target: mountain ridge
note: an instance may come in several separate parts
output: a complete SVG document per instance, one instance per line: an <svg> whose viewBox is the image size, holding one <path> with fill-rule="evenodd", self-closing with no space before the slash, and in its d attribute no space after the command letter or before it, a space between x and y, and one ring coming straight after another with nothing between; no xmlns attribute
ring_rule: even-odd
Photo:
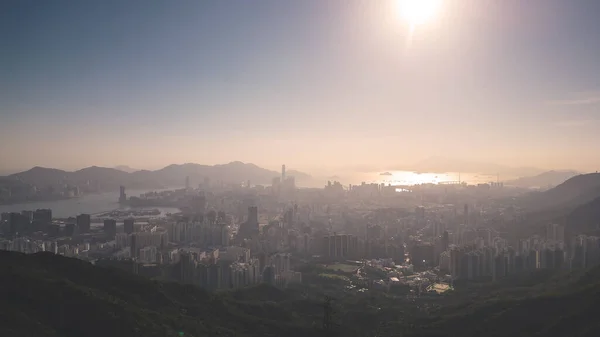
<svg viewBox="0 0 600 337"><path fill-rule="evenodd" d="M583 173L573 170L551 170L538 174L538 175L522 177L512 180L506 181L505 184L512 186L526 188L544 188L549 186L552 187L562 183L575 176L582 174Z"/></svg>
<svg viewBox="0 0 600 337"><path fill-rule="evenodd" d="M544 226L550 223L557 223L565 225L566 234L570 236L579 234L597 232L600 224L600 191L600 173L589 173L577 175L551 189L541 192L531 192L519 197L519 204L523 205L526 212L522 225L518 227L520 231L526 232L530 235L544 230Z"/></svg>
<svg viewBox="0 0 600 337"><path fill-rule="evenodd" d="M157 170L137 170L133 172L127 172L114 168L92 166L73 171L68 171L37 166L25 171L3 177L4 179L15 180L26 184L38 186L61 185L73 184L74 185L98 183L103 190L113 190L122 185L128 188L140 189L145 188L162 188L174 186L183 186L186 176L195 185L203 182L206 177L213 181L222 181L228 183L238 183L250 180L252 184L271 184L273 177L278 177L281 173L262 168L252 163L245 163L236 161L225 164L207 165L192 163L172 164ZM294 170L287 171L290 176L297 174L296 179L300 181L310 179L310 175Z"/></svg>
<svg viewBox="0 0 600 337"><path fill-rule="evenodd" d="M129 173L134 173L132 172L140 171L140 169L136 169L126 165L120 165L113 167L114 169Z"/></svg>

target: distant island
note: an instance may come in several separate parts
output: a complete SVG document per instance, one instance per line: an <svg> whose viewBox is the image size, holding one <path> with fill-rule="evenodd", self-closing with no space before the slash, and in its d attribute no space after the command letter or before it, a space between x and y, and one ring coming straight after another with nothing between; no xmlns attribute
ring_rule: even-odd
<svg viewBox="0 0 600 337"><path fill-rule="evenodd" d="M381 175L379 176L392 176L393 174L389 172L384 172L379 174Z"/></svg>

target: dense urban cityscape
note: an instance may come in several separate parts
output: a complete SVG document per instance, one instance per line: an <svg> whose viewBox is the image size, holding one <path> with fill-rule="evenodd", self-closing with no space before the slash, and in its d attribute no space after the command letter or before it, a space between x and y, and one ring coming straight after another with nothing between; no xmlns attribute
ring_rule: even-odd
<svg viewBox="0 0 600 337"><path fill-rule="evenodd" d="M600 337L600 137L600 37L600 0L322 0L186 1L106 0L100 1L4 0L0 6L0 337Z"/></svg>
<svg viewBox="0 0 600 337"><path fill-rule="evenodd" d="M51 208L2 213L3 238L0 249L25 253L48 252L90 261L96 264L115 266L152 277L198 285L207 289L228 289L263 283L284 287L290 284L302 282L302 272L295 270L303 264L312 263L356 271L347 284L360 284L361 288L387 291L400 287L420 293L452 289L455 283L479 280L493 281L517 273L539 269L573 269L594 266L600 262L599 237L566 233L564 224L547 223L532 236L518 237L510 230L522 221L526 214L517 204L506 201L523 193L521 189L509 187L500 182L472 185L463 182L401 186L366 184L344 186L335 180L321 189L297 188L294 177L287 175L283 164L280 177L273 177L271 186L244 184L215 184L207 177L193 187L189 177L184 178L185 188L127 197L125 186L120 187L118 203L135 207L94 214L78 214L65 219L53 217ZM177 206L180 212L162 215L154 206ZM380 273L365 273L365 267Z"/></svg>

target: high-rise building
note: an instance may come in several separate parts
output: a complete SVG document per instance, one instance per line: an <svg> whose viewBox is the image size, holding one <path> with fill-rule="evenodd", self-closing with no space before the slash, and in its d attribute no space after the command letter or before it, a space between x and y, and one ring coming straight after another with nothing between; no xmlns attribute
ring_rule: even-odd
<svg viewBox="0 0 600 337"><path fill-rule="evenodd" d="M248 208L248 222L254 225L255 223L258 227L258 209L256 206L252 206Z"/></svg>
<svg viewBox="0 0 600 337"><path fill-rule="evenodd" d="M125 203L127 201L127 197L125 191L125 186L120 186L120 190L119 203Z"/></svg>
<svg viewBox="0 0 600 337"><path fill-rule="evenodd" d="M136 219L130 218L124 220L124 233L128 234L132 234L135 230L134 228L135 220Z"/></svg>
<svg viewBox="0 0 600 337"><path fill-rule="evenodd" d="M167 232L161 228L155 227L149 231L143 232L136 232L130 235L131 237L130 241L131 247L131 255L133 259L139 256L139 250L143 248L152 246L156 247L160 249L166 246L168 238Z"/></svg>
<svg viewBox="0 0 600 337"><path fill-rule="evenodd" d="M21 215L25 217L29 222L33 221L33 216L34 212L33 211L23 210L21 213Z"/></svg>
<svg viewBox="0 0 600 337"><path fill-rule="evenodd" d="M281 177L275 177L272 179L271 188L271 193L275 195L279 195L281 191L281 185L282 187L281 181Z"/></svg>
<svg viewBox="0 0 600 337"><path fill-rule="evenodd" d="M285 227L292 227L294 219L293 218L294 210L290 208L284 214L284 220L283 222Z"/></svg>
<svg viewBox="0 0 600 337"><path fill-rule="evenodd" d="M87 233L90 231L91 223L91 216L88 214L81 214L76 217L76 221L77 227L79 233Z"/></svg>
<svg viewBox="0 0 600 337"><path fill-rule="evenodd" d="M37 210L33 212L33 221L38 222L44 224L50 224L52 221L52 210L50 209L37 209Z"/></svg>
<svg viewBox="0 0 600 337"><path fill-rule="evenodd" d="M443 233L445 230L445 224L439 221L435 221L431 224L432 228L432 231L433 237L440 237Z"/></svg>
<svg viewBox="0 0 600 337"><path fill-rule="evenodd" d="M203 195L199 195L201 196L193 196L190 201L190 208L192 212L202 213L205 212L207 203L206 197Z"/></svg>
<svg viewBox="0 0 600 337"><path fill-rule="evenodd" d="M132 234L131 236L130 243L131 244L130 249L130 254L132 259L133 259L137 258L139 250L138 245L138 238L136 234Z"/></svg>
<svg viewBox="0 0 600 337"><path fill-rule="evenodd" d="M106 235L111 239L114 239L116 235L117 228L116 224L116 220L112 219L105 219L104 222L103 230Z"/></svg>
<svg viewBox="0 0 600 337"><path fill-rule="evenodd" d="M357 257L358 251L358 238L352 235L342 234L335 234L333 235L324 237L322 243L322 253L324 257L331 258L353 258Z"/></svg>
<svg viewBox="0 0 600 337"><path fill-rule="evenodd" d="M283 182L283 188L286 193L288 193L293 192L296 188L295 181L295 177L291 176L288 176Z"/></svg>
<svg viewBox="0 0 600 337"><path fill-rule="evenodd" d="M249 238L254 236L259 233L258 210L257 206L248 207L248 212L247 221L241 224L239 229L238 234L240 238Z"/></svg>
<svg viewBox="0 0 600 337"><path fill-rule="evenodd" d="M281 176L281 180L283 183L286 179L286 168L285 164L283 165L282 166Z"/></svg>
<svg viewBox="0 0 600 337"><path fill-rule="evenodd" d="M262 281L267 284L273 285L275 282L275 267L271 265L264 267L264 269L262 275Z"/></svg>
<svg viewBox="0 0 600 337"><path fill-rule="evenodd" d="M565 227L562 225L554 223L553 223L546 225L546 239L552 242L558 243L563 242L564 242L565 236Z"/></svg>
<svg viewBox="0 0 600 337"><path fill-rule="evenodd" d="M58 237L60 233L60 225L56 224L47 224L49 225L45 226L45 231L48 236L53 237Z"/></svg>
<svg viewBox="0 0 600 337"><path fill-rule="evenodd" d="M64 231L65 236L73 236L75 232L75 223L66 223L65 226L65 233Z"/></svg>
<svg viewBox="0 0 600 337"><path fill-rule="evenodd" d="M190 189L190 177L188 176L186 176L185 181L185 189L189 191Z"/></svg>
<svg viewBox="0 0 600 337"><path fill-rule="evenodd" d="M423 224L425 220L425 208L422 206L418 206L415 210L415 214L416 220L418 224Z"/></svg>
<svg viewBox="0 0 600 337"><path fill-rule="evenodd" d="M445 251L448 249L449 245L449 235L448 231L444 231L442 235L441 246L442 244L443 251Z"/></svg>
<svg viewBox="0 0 600 337"><path fill-rule="evenodd" d="M11 214L10 212L8 218L9 236L13 237L18 236L18 234L23 232L27 226L29 222L28 222L26 217L19 213L13 212Z"/></svg>
<svg viewBox="0 0 600 337"><path fill-rule="evenodd" d="M410 256L411 262L415 267L432 266L436 265L436 259L434 259L434 246L430 243L418 242L411 246L410 252Z"/></svg>
<svg viewBox="0 0 600 337"><path fill-rule="evenodd" d="M449 266L450 272L452 279L457 279L461 278L462 270L461 261L463 257L464 255L465 257L465 251L456 247L453 247L450 251L450 257Z"/></svg>
<svg viewBox="0 0 600 337"><path fill-rule="evenodd" d="M492 268L492 272L493 280L495 281L506 276L507 275L508 263L508 259L504 252L501 252L501 253L494 257L493 262Z"/></svg>
<svg viewBox="0 0 600 337"><path fill-rule="evenodd" d="M281 275L289 271L290 271L290 254L288 253L277 253L271 257L271 261L273 266L274 266L276 275Z"/></svg>

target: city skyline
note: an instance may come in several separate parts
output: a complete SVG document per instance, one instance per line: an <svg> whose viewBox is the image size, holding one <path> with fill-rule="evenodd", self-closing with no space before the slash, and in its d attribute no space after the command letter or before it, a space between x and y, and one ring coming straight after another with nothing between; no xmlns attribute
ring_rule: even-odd
<svg viewBox="0 0 600 337"><path fill-rule="evenodd" d="M354 336L476 336L597 337L600 326L594 316L600 285L600 67L600 0L43 0L7 0L0 2L0 254L1 336L162 336L317 337Z"/></svg>
<svg viewBox="0 0 600 337"><path fill-rule="evenodd" d="M518 177L526 177L536 175L540 173L558 172L591 173L586 171L578 171L568 167L556 168L547 168L524 166L506 166L490 162L479 162L462 160L458 158L440 157L433 156L417 162L386 166L364 165L331 167L326 166L307 168L292 167L287 169L294 173L311 176L315 174L321 178L325 175L338 173L351 174L375 174L388 175L389 171L421 174L426 173L430 174L445 173L478 173L486 175L506 175L511 179ZM70 172L94 168L101 168L112 169L128 173L134 173L140 171L159 171L174 166L183 166L190 165L210 167L215 167L231 165L237 163L256 166L269 171L276 172L281 169L281 165L277 166L260 165L253 162L230 161L232 162L210 164L190 162L174 163L162 166L150 167L133 167L127 164L112 166L93 165L82 167L50 167L42 165L17 169L10 169L0 168L0 176L17 174L37 168ZM449 169L442 169L445 165Z"/></svg>
<svg viewBox="0 0 600 337"><path fill-rule="evenodd" d="M8 52L2 55L0 115L0 154L4 158L2 170L16 170L39 166L75 169L94 165L112 167L125 164L136 168L158 168L174 163L195 162L212 165L239 160L274 169L284 162L294 168L311 171L323 167L352 167L367 164L377 167L390 167L444 154L505 165L595 171L600 164L597 129L599 122L600 80L595 66L600 44L596 36L600 26L594 16L600 4L593 0L506 2L462 0L444 1L437 17L413 29L397 14L396 1L308 1L295 2L265 1L242 3L232 1L167 3L117 2L13 1L3 4L1 37Z"/></svg>

